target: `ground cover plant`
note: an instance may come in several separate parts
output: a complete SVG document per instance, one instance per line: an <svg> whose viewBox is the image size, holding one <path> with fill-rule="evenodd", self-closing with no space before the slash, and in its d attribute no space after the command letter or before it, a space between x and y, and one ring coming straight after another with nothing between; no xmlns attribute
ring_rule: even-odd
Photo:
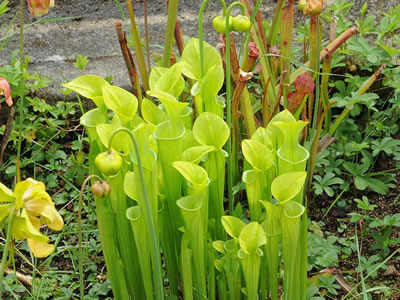
<svg viewBox="0 0 400 300"><path fill-rule="evenodd" d="M75 92L79 101L72 103L60 102L53 106L28 92L47 85L50 79L28 73L29 57L23 53L23 0L20 12L21 48L0 71L1 109L8 106L1 151L9 142L4 163L1 167L0 206L4 240L0 273L0 294L8 298L214 299L396 299L399 294L399 236L400 218L398 180L400 149L398 121L400 89L399 40L395 34L400 27L400 4L378 19L366 14L367 4L363 6L359 19L353 24L345 17L352 4L345 1L304 0L299 2L278 0L273 18L263 18L259 10L262 1L243 0L229 5L221 0L221 15L209 21L220 34L220 43L215 47L204 40L203 17L208 1L204 0L199 11L198 36L184 40L177 19L178 0L169 0L165 42L162 58L150 66L149 33L146 27L143 44L130 0L126 4L131 23L130 36L126 37L120 22L115 25L132 85L131 93L94 74L85 74L86 58L78 56L75 64L84 75L64 82L65 93ZM52 1L27 1L30 12L37 17L46 14ZM304 14L305 24L296 24L294 17L297 10ZM136 60L132 59L126 40L132 41ZM7 12L7 1L2 1L0 13ZM93 103L90 110L83 103L84 98ZM51 191L53 201L44 187Z"/></svg>

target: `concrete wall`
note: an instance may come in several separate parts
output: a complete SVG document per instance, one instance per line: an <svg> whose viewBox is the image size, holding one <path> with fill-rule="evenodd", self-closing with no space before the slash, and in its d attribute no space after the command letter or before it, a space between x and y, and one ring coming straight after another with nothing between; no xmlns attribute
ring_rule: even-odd
<svg viewBox="0 0 400 300"><path fill-rule="evenodd" d="M25 54L31 57L29 68L30 73L39 72L52 78L53 81L49 89L42 90L40 96L56 99L65 96L59 93L60 85L64 78L73 79L81 73L72 66L77 54L88 56L90 60L86 72L103 76L112 75L117 85L129 88L129 81L115 33L114 22L120 19L120 13L116 7L114 0L55 0L57 6L51 10L48 17L52 18L65 17L79 17L71 20L52 23L38 24L27 29L25 37ZM161 51L157 46L163 45L167 17L166 15L165 0L149 0L148 4L152 51ZM183 32L187 36L197 36L197 23L198 11L200 4L200 0L180 0L178 16ZM211 26L212 17L221 13L220 3L216 0L210 0L204 17L205 39L215 45L219 39ZM377 14L387 11L400 0L368 0L369 12ZM19 48L18 33L0 53L0 65L8 63L11 51ZM12 18L18 8L17 1L10 1L11 11L0 18L0 28L4 28ZM134 8L139 26L143 26L143 2L139 0L133 0ZM264 0L262 8L263 15L268 18L272 18L275 0ZM351 19L355 20L364 1L354 0L355 4L351 12ZM26 13L26 23L31 23L36 19ZM297 13L297 22L304 22L304 17L301 13ZM126 15L125 1L120 0ZM129 27L129 21L125 20L125 31Z"/></svg>

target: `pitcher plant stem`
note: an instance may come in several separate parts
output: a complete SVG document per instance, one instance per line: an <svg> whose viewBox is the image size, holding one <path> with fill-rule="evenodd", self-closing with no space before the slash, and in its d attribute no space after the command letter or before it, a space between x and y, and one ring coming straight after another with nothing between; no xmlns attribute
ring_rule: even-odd
<svg viewBox="0 0 400 300"><path fill-rule="evenodd" d="M122 132L126 132L130 137L134 146L139 172L139 176L145 201L144 210L148 222L152 251L151 255L154 266L155 274L153 274L154 278L155 289L156 299L164 299L163 287L162 272L161 260L158 242L157 241L157 234L155 224L152 213L150 201L148 194L147 188L145 184L145 180L141 158L137 141L134 135L129 129L125 128L121 128L115 131L114 131L109 140L108 145L108 151L110 154L113 139L118 133Z"/></svg>

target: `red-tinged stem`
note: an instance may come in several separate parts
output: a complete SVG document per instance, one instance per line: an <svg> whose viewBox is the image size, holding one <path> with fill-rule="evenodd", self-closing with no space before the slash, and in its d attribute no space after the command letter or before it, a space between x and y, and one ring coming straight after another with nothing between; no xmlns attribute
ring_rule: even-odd
<svg viewBox="0 0 400 300"><path fill-rule="evenodd" d="M126 0L127 5L131 23L133 40L136 56L137 61L140 74L143 85L145 91L149 90L149 84L148 82L149 78L147 69L144 56L142 47L140 42L140 38L138 30L135 19L135 17L132 5L132 0Z"/></svg>
<svg viewBox="0 0 400 300"><path fill-rule="evenodd" d="M356 27L352 27L348 29L338 37L331 43L320 52L320 60L321 60L325 59L328 55L332 55L337 49L351 37L358 32L358 28ZM300 75L306 71L308 70L303 67L301 67L292 73L290 77L290 81L291 83ZM310 68L310 61L309 61L304 64L306 68Z"/></svg>
<svg viewBox="0 0 400 300"><path fill-rule="evenodd" d="M321 81L321 99L325 109L326 110L328 106L329 102L329 84L328 86L331 70L332 55L328 55L323 61ZM337 18L333 16L332 21L330 28L330 42L334 41L336 37L337 23ZM325 120L325 126L324 131L328 133L331 123L331 113L329 109L326 113Z"/></svg>
<svg viewBox="0 0 400 300"><path fill-rule="evenodd" d="M184 40L182 31L178 21L176 21L175 28L175 34L174 32L175 39L180 56L182 56L182 55L184 48Z"/></svg>
<svg viewBox="0 0 400 300"><path fill-rule="evenodd" d="M117 33L120 46L128 72L133 92L138 98L139 108L139 112L141 115L141 108L142 96L140 84L135 64L130 51L128 47L126 37L122 27L122 22L115 22L115 26Z"/></svg>
<svg viewBox="0 0 400 300"><path fill-rule="evenodd" d="M291 66L290 62L291 52L291 46L292 42L293 30L294 14L293 1L290 1L282 10L281 23L281 27L280 31L281 37L281 76L283 76L283 83L290 86L290 77L291 69L290 71ZM288 91L288 87L284 87L283 95L284 97L284 107L287 108L288 104L286 95Z"/></svg>

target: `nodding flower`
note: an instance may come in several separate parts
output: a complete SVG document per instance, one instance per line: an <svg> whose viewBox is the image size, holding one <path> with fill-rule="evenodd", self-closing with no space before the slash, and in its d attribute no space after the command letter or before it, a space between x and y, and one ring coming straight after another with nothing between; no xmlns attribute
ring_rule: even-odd
<svg viewBox="0 0 400 300"><path fill-rule="evenodd" d="M14 213L14 219L11 230L13 239L22 240L27 239L28 245L34 256L40 258L49 256L54 250L54 245L48 243L49 238L40 232L40 228L44 223L51 229L59 231L63 228L64 224L63 220L57 211L54 204L49 195L45 190L45 185L29 177L28 179L17 183L13 192L0 182L0 215L0 221L7 217L10 213Z"/></svg>
<svg viewBox="0 0 400 300"><path fill-rule="evenodd" d="M4 95L5 97L5 101L8 106L12 106L13 102L11 95L11 88L6 78L0 77L0 95ZM1 109L1 104L0 107Z"/></svg>
<svg viewBox="0 0 400 300"><path fill-rule="evenodd" d="M54 7L54 0L27 0L28 7L31 14L36 17L40 17L43 15L48 13L48 9L52 7Z"/></svg>

